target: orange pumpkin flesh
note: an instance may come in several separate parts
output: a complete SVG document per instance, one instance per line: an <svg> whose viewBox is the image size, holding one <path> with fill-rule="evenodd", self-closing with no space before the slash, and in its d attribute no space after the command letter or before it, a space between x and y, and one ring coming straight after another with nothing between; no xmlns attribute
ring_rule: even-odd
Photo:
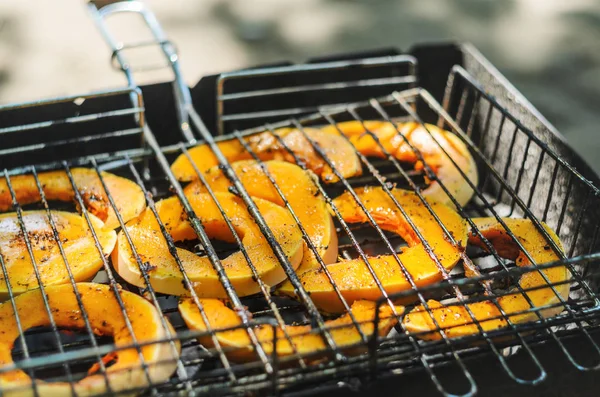
<svg viewBox="0 0 600 397"><path fill-rule="evenodd" d="M129 222L126 227L136 249L145 265L152 286L158 292L175 295L189 295L182 275L152 212L148 208L139 218ZM252 263L255 267L261 279L268 285L275 285L286 279L286 274L266 239L249 213L244 202L233 194L222 192L215 192L217 199L239 235ZM294 269L298 267L302 258L303 244L301 233L287 210L265 200L256 198L254 201ZM225 298L226 294L215 270L207 257L201 257L185 249L177 248L177 253L189 278L197 294L202 297ZM218 208L208 193L187 194L188 199L209 237L231 242L235 242ZM175 241L192 240L197 238L177 197L172 197L156 202L156 209L167 230ZM241 251L237 251L221 261L227 275L239 296L245 296L258 293L260 289ZM118 234L117 248L113 251L112 258L118 273L128 282L140 287L146 287L134 255L123 231Z"/></svg>
<svg viewBox="0 0 600 397"><path fill-rule="evenodd" d="M88 223L82 215L59 211L52 211L51 215L56 227L71 271L76 282L92 279L103 264L103 259L97 248ZM36 264L42 281L45 286L69 283L69 275L57 243L46 211L23 211L23 220L31 245ZM38 287L36 275L16 213L0 214L0 252L3 257L13 294L19 294ZM93 215L88 215L104 253L107 257L112 251L116 242L116 233ZM8 286L3 273L0 271L0 300L8 299Z"/></svg>
<svg viewBox="0 0 600 397"><path fill-rule="evenodd" d="M358 196L376 222L382 229L394 232L402 236L409 246L397 255L401 262L411 276L416 286L424 286L440 281L443 275L439 267L428 253L418 237L392 200L382 188L365 187L355 190ZM443 204L433 201L429 202L433 210L458 243L457 247L447 240L442 229L434 219L415 193L399 189L392 189L393 194L432 249L446 271L450 271L459 260L467 239L467 223L454 210ZM360 299L375 300L381 297L381 292L374 280L363 259L353 259L340 261L327 267L335 283L348 304ZM343 311L344 307L322 269L313 269L300 275L300 280L316 305L325 312L338 313ZM383 255L369 258L369 262L388 294L409 290L411 285L404 275L400 266L392 255ZM368 221L366 215L347 191L333 201L346 221L352 223L363 223Z"/></svg>
<svg viewBox="0 0 600 397"><path fill-rule="evenodd" d="M90 283L78 283L77 287L92 329L96 335L112 335L116 346L127 346L135 342L127 327L117 300L109 286ZM137 295L126 291L120 293L137 342L141 343L168 338L176 334L170 324L167 331L161 323L161 314L149 302ZM138 350L131 348L116 351L116 362L105 370L113 393L135 388L148 386L148 379L143 369ZM53 318L58 328L85 329L85 324L72 285L57 285L44 288ZM179 353L179 343L176 344L176 352L169 342L144 345L140 350L148 368L148 374L153 383L159 383L167 381L176 368L175 361ZM49 326L50 322L40 290L33 290L18 296L14 300L23 330L41 326ZM0 304L0 368L13 363L11 351L19 332L12 304L7 302ZM0 388L5 396L32 396L33 392L29 376L20 369L0 373ZM74 383L75 393L82 396L108 393L105 378L102 374L92 374ZM71 395L71 386L65 382L45 382L37 380L37 390L40 396L53 395Z"/></svg>
<svg viewBox="0 0 600 397"><path fill-rule="evenodd" d="M226 307L221 300L213 299L204 299L200 302L209 321L211 330L216 331L216 336L220 346L226 350L229 358L239 361L249 361L256 360L253 347L247 332L244 328L219 332L219 330L238 326L243 323L236 312ZM325 351L328 347L320 333L310 333L311 325L289 326L285 327L287 332L291 339L293 345L288 341L282 328L276 327L277 345L277 354L282 357L294 354L294 348L299 355L305 355L321 351ZM332 339L340 349L348 348L363 342L361 337L348 313L334 320L326 321L325 325L330 331ZM352 312L364 335L368 338L374 333L376 303L367 301L356 301L351 308ZM200 331L209 331L199 311L192 299L186 298L180 303L179 310L189 329ZM381 336L386 336L397 322L397 318L389 306L383 304L379 309L379 321L377 333ZM266 325L261 325L253 329L266 354L273 354L273 327ZM207 347L214 347L211 337L201 337L199 342ZM395 309L397 315L402 315L404 308L397 305Z"/></svg>
<svg viewBox="0 0 600 397"><path fill-rule="evenodd" d="M245 138L248 144L261 160L283 160L289 162L295 162L294 157L286 150L285 145L299 158L305 163L307 168L314 172L324 181L329 183L337 181L337 177L300 130L288 128L274 130L286 145L280 143L278 139L269 132L264 132ZM360 175L362 171L360 161L351 145L345 139L334 133L325 133L320 130L312 128L305 128L304 132L321 148L335 167L346 178ZM189 155L199 170L203 172L219 164L209 145L203 144L189 150ZM252 159L251 155L236 138L225 141L219 142L218 146L229 162ZM171 166L171 170L180 181L190 181L198 178L194 169L185 154L181 154Z"/></svg>
<svg viewBox="0 0 600 397"><path fill-rule="evenodd" d="M114 229L120 226L118 219L111 205L96 171L92 169L80 168L72 168L71 172L75 183L88 210L105 223L106 227ZM143 192L138 185L127 179L102 171L103 178L120 214L125 222L139 215L144 209L146 204ZM62 171L39 172L38 177L47 200L75 201L75 193L66 172ZM17 175L9 178L19 204L24 205L39 202L41 198L33 175ZM12 197L5 178L0 178L0 211L9 211L12 207Z"/></svg>
<svg viewBox="0 0 600 397"><path fill-rule="evenodd" d="M534 271L523 274L518 282L535 307L560 304L560 300L550 287L527 291L531 288L548 285L541 273L545 275L552 284L567 281L571 275L565 266L556 266L539 271ZM558 260L559 258L530 220L506 218L502 219L538 265ZM436 320L447 336L451 338L480 333L464 306L454 305L446 306L431 299L428 303ZM473 220L477 227L496 249L500 256L517 261L517 266L528 266L532 264L514 242L500 223L494 218L478 218ZM498 298L498 303L514 323L537 321L538 317L535 312L531 312L531 306L521 292L515 292ZM436 340L441 338L430 316L422 306L418 306L405 317L404 326L409 332L417 333L421 339ZM490 300L468 304L468 306L483 329L489 331L505 327L508 325L498 309ZM547 318L557 315L564 309L562 305L540 310L541 315ZM566 302L571 286L567 283L554 286L557 292ZM559 237L544 223L545 229L557 245L562 249ZM468 242L486 248L478 236L471 234ZM526 313L510 315L522 311Z"/></svg>
<svg viewBox="0 0 600 397"><path fill-rule="evenodd" d="M423 167L413 149L406 141L421 152L426 163L432 168L436 175L455 198L461 206L466 204L474 194L473 190L467 183L450 159L454 160L470 181L476 186L478 182L478 174L476 165L466 146L456 135L430 124L426 124L426 130L421 124L413 122L399 123L398 130L391 122L379 121L367 121L363 124L357 121L348 121L325 127L321 130L328 133L342 133L347 136L358 151L366 156L385 157L385 154L375 140L366 131L365 127L375 136L388 153L400 161L415 163L416 168ZM434 181L422 192L424 196L452 206L453 204L438 182ZM442 148L449 154L443 153Z"/></svg>
<svg viewBox="0 0 600 397"><path fill-rule="evenodd" d="M392 123L384 121L365 121L364 124L358 121L347 121L318 128L306 128L305 131L325 153L339 172L346 178L362 175L360 160L355 154L355 150L366 156L385 157L385 153L374 139L367 133L367 129L375 135L386 151L400 161L414 163L416 168L420 169L424 167L412 147L416 148L422 154L425 161L461 206L466 204L474 193L457 168L461 169L468 179L476 186L478 182L478 174L477 167L466 145L454 134L430 124L423 125L414 122L398 123L398 130ZM322 180L328 183L338 181L337 177L299 130L288 128L274 130L295 154L304 161L308 168L320 176ZM294 159L271 133L265 132L247 138L248 143L262 161L274 159L294 162ZM202 172L209 168L219 164L211 149L205 144L190 149L189 153L193 161ZM218 144L227 159L231 162L253 158L236 138ZM186 156L182 153L172 165L172 170L180 181L189 181L196 178L194 170ZM451 206L453 203L437 181L431 181L430 185L423 191L424 195ZM344 139L335 138L341 133L350 139L351 145Z"/></svg>
<svg viewBox="0 0 600 397"><path fill-rule="evenodd" d="M324 198L320 193L315 181L310 173L293 164L274 160L264 163L268 173L272 176L299 220L319 255L326 264L335 262L337 257L338 243L336 231ZM250 196L264 199L281 206L285 206L283 200L258 163L252 160L234 162L232 166ZM206 183L215 191L226 191L232 185L219 167L214 167L205 172ZM303 257L300 267L295 271L300 274L307 270L320 267L313 251L305 244ZM194 194L207 191L201 182L194 182L185 188L186 194ZM291 283L285 282L280 288L293 290Z"/></svg>

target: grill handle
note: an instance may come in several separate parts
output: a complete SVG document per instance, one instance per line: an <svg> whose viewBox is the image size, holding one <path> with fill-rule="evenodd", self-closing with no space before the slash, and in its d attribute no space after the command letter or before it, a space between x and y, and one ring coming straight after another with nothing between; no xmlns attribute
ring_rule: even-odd
<svg viewBox="0 0 600 397"><path fill-rule="evenodd" d="M97 27L112 51L111 60L113 65L118 68L125 74L129 87L137 87L134 78L134 72L161 69L167 67L171 68L174 76L172 83L179 125L183 138L190 143L195 143L196 139L194 137L189 124L189 115L188 110L192 104L191 93L183 78L179 62L179 57L175 46L167 38L153 12L143 3L139 1L119 1L93 0L88 3L88 10ZM106 18L113 14L133 13L141 16L144 22L152 34L153 39L134 43L124 43L117 40L110 31L106 23ZM137 68L131 66L122 50L159 45L165 57L165 63ZM132 96L132 102L137 106L137 97Z"/></svg>

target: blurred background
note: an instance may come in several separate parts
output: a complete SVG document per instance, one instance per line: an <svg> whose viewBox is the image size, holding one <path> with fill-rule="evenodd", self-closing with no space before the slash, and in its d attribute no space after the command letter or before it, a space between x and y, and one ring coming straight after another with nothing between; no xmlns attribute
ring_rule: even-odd
<svg viewBox="0 0 600 397"><path fill-rule="evenodd" d="M600 0L301 0L147 0L167 34L179 49L184 74L189 84L193 86L202 75L280 60L302 61L312 56L393 46L404 49L418 42L441 40L470 41L557 127L596 170L600 172L600 108ZM86 11L86 3L80 0L63 0L56 2L29 0L5 0L0 3L0 104L123 86L123 76L110 67L110 53ZM118 38L139 40L139 25L114 21ZM139 78L138 83L160 80L167 77L152 73Z"/></svg>

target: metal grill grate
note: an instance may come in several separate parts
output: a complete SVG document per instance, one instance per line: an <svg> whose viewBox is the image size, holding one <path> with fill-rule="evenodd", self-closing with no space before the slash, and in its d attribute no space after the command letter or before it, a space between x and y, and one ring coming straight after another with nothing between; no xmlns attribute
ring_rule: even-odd
<svg viewBox="0 0 600 397"><path fill-rule="evenodd" d="M257 112L249 118L256 127L244 130L226 129L226 115L219 120L227 135L213 138L190 103L182 105L191 131L201 143L207 143L267 240L295 288L299 291L300 302L272 295L271 289L262 281L251 261L247 260L262 292L241 299L231 285L220 259L221 249L211 241L169 166L178 155L188 156L195 139L174 146L160 147L144 119L143 99L137 89L85 96L88 101L115 94L135 99L134 104L87 116L68 115L21 126L0 126L0 133L38 134L40 145L0 152L0 160L23 235L28 236L10 179L16 175L32 173L64 262L68 263L37 174L43 171L61 169L67 173L80 208L86 207L70 170L75 166L91 167L97 174L115 211L115 201L107 189L101 171L108 171L135 181L142 187L149 209L156 218L195 304L204 316L203 308L176 252L176 245L158 216L155 201L175 194L182 204L204 252L213 265L233 307L240 316L256 353L256 360L242 364L230 360L231 349L220 346L216 331L200 332L187 330L177 310L177 297L159 295L150 284L142 260L127 236L147 288L136 288L120 278L107 258L96 280L110 285L117 300L124 289L144 295L174 325L176 333L171 335L163 319L171 349L180 340L183 352L177 355L177 370L168 382L137 390L155 395L179 392L204 394L293 393L338 386L336 382L358 382L414 371L427 371L439 391L445 394L474 394L478 388L464 361L479 354L493 354L511 378L520 383L537 384L547 376L532 347L547 340L557 345L577 369L585 370L598 367L600 349L589 333L598 327L597 267L600 220L597 188L561 158L554 148L542 142L482 88L463 68L455 67L449 78L443 106L424 90L417 87L361 102L316 107L317 113L273 122L272 114ZM389 305L392 300L414 296L429 311L428 298L453 299L468 310L467 302L488 301L496 305L509 326L489 332L473 317L478 333L460 338L449 338L439 326L434 331L442 336L440 341L424 341L399 326L386 337L365 336L336 285L332 285L360 333L365 354L351 355L336 345L324 317L315 306L248 192L216 143L228 139L238 140L255 159L261 162L245 139L250 135L269 131L304 168L303 163L273 130L283 127L297 128L339 179L339 183L317 186L331 207L340 237L340 256L363 258L382 295L377 306ZM492 268L479 266L478 253L462 253L463 267L474 273L469 277L459 267L448 273L436 258L445 281L426 287L417 287L397 254L398 238L383 231L370 215L368 225L347 224L331 199L346 190L368 215L354 188L365 185L380 186L406 216L405 210L389 192L393 185L413 190L435 218L433 210L421 193L425 176L441 184L461 214L486 245L495 264ZM480 181L471 202L463 208L436 176L430 163L412 146L424 166L423 172L414 171L391 156L379 142L386 159L372 159L357 152L365 173L362 177L346 179L304 129L352 120L360 122L371 120L430 122L455 133L467 146L479 165ZM73 382L85 376L90 365L97 363L101 374L105 374L103 355L132 346L141 352L142 343L118 347L95 334L86 316L86 309L77 295L86 326L81 335L67 336L55 326L22 333L13 354L16 366L1 367L0 374L18 368L47 381ZM569 300L564 301L552 286L563 312L553 318L542 318L538 308L527 309L539 319L528 323L512 323L497 302L508 291L496 288L502 281L556 266L567 266L571 272ZM503 259L470 218L490 215L503 224L502 217L513 216L529 218L561 261L527 268L517 267ZM289 342L286 326L293 322L312 325L313 331L323 338L331 359L316 363L303 354L280 357L266 353L252 329L259 324L280 328ZM120 138L116 147L94 146L87 138L47 139L44 128L59 128L75 121L94 121L99 141L130 134L114 131L103 122L117 116L129 119L121 123L139 139L137 147ZM392 255L413 288L395 295L387 295L369 262L369 256L374 248ZM526 377L514 372L506 358L515 345L526 351L534 376ZM196 174L218 206L238 247L248 257L240 237L198 168ZM590 342L590 357L574 357L564 339L574 335ZM32 155L56 145L59 161L33 161L14 156L15 152ZM443 366L455 367L460 381L450 387L437 376L437 368ZM280 187L262 162L262 168L295 220L299 220ZM274 91L257 91L252 94L222 94L221 101L274 95ZM0 116L32 106L51 109L53 101L0 108ZM561 238L567 255L563 254L539 222L546 222ZM71 158L70 144L83 145L96 151L88 155ZM195 340L200 336L211 337L216 347L208 349ZM282 70L252 71L250 77L267 77ZM299 224L305 243L319 257L303 226ZM508 236L524 251L524 247L507 227ZM9 280L5 262L1 260L3 278ZM421 243L428 245L407 216ZM124 320L130 318L123 304L119 301ZM101 255L103 251L96 235L92 235ZM25 239L30 257L35 264L29 241ZM411 79L400 78L395 83L413 83ZM322 259L319 264L332 281ZM90 216L83 212L93 234ZM9 290L9 302L14 305L14 296ZM77 98L63 98L59 102L71 102ZM52 309L44 302L50 318ZM289 111L275 115L289 117ZM275 346L283 340L274 338ZM449 241L455 238L446 231ZM322 65L324 71L332 64Z"/></svg>
<svg viewBox="0 0 600 397"><path fill-rule="evenodd" d="M463 362L465 357L485 349L472 347L475 340L484 341L488 349L496 354L510 375L521 382L535 383L546 376L529 345L549 338L562 346L566 355L570 355L561 338L565 333L577 333L589 338L588 328L596 323L597 297L589 286L594 279L596 227L585 227L579 214L567 215L562 204L558 214L549 205L540 212L543 221L554 222L569 254L578 258L565 261L572 273L572 297L566 304L567 310L559 316L527 324L516 324L498 331L483 333L460 339L444 339L439 342L422 342L401 330L388 337L362 341L369 349L369 354L357 357L346 357L330 338L328 342L334 358L331 362L315 366L298 357L276 359L263 353L256 339L252 340L259 355L255 363L241 365L230 362L217 341L215 350L207 351L194 340L198 332L186 331L174 307L176 299L155 293L151 286L142 292L177 325L177 334L172 338L185 341L176 376L166 385L157 385L156 391L185 390L209 391L226 386L231 393L243 389L285 388L330 377L356 375L365 370L382 375L394 369L426 369L441 389L433 369L442 363L458 365L474 392L475 386ZM300 128L351 119L374 118L376 113L383 120L408 119L422 121L416 109L426 106L437 113L443 125L462 137L476 155L481 151L472 141L476 135L474 128L459 129L460 117L453 118L423 90L413 89L375 100L326 111L301 119L295 119L229 135L245 143L245 135L285 126ZM169 195L171 185L182 202L186 201L180 186L169 169L170 162L178 155L187 153L187 144L159 149L150 130L145 128L149 150L135 149L115 154L63 162L61 166L67 173L73 164L93 167L101 178L100 170L108 170L136 181L144 190L150 210L155 211L154 201ZM89 327L85 336L75 342L66 344L56 329L49 330L58 352L49 354L48 348L29 342L14 354L22 357L19 366L30 370L33 376L45 366L64 372L52 379L72 381L85 374L85 358L101 363L100 357L114 348L110 345L100 345ZM476 194L479 199L459 210L463 216L501 215L498 210L521 211L533 220L539 219L516 193L525 172L524 167L511 179L500 174L506 167L496 165L482 154L480 169L484 177ZM261 296L239 299L225 276L221 271L221 279L234 306L243 314L247 305L263 317L256 319L245 318L247 328L262 323L283 326L292 319L297 320L304 309L327 341L327 326L307 295L301 307L291 301L271 296L269 289L263 283ZM416 291L423 304L431 293L461 297L463 303L484 299L495 300L500 294L489 289L487 296L464 297L468 291L486 289L486 280L496 280L538 269L511 268L504 271L495 271L473 278L465 278L464 273L448 274L445 282L426 288L416 288L399 295L410 295ZM418 190L420 185L414 172L405 170L404 165L391 158L375 162L359 154L367 172L359 184L379 184L389 193L389 182ZM334 207L341 234L345 234L348 242L343 248L342 255L358 255L368 262L363 243L365 233L379 237L385 250L394 254L396 243L375 224L355 226L346 224ZM512 373L502 354L503 347L519 344L531 355L532 365L538 367L538 376L533 379L520 379ZM189 207L188 211L203 247L216 269L222 268L217 252ZM492 122L484 122L489 127L477 133L495 137L492 142L504 140L498 135L517 131L535 141L534 137L520 126L506 129L506 119L500 129L491 130ZM340 180L339 185L321 187L321 192L328 200L341 189L352 191L355 184L333 168ZM580 185L564 190L563 202L568 202L581 186L592 188L553 153L547 154L569 171ZM107 260L104 265L106 280L119 293L118 285L132 289L116 275ZM38 169L46 170L49 166L19 168L15 171L5 170L5 177L24 172L36 174ZM254 204L239 182L235 186L250 206ZM472 112L471 120L483 115L485 120L492 111ZM288 263L287 268L298 289L302 289ZM495 337L504 335L516 337L499 343ZM259 213L255 212L258 224L268 233ZM235 182L236 175L228 165L225 170ZM49 208L48 203L40 190L43 208ZM280 364L291 360L296 364L291 368ZM567 218L577 229L565 228ZM589 203L579 211L590 214ZM541 172L544 167L536 167L538 184ZM169 243L174 246L171 237L162 229ZM78 202L83 207L82 196L77 195ZM15 210L20 213L21 207L15 202ZM532 192L542 188L532 184ZM503 191L495 190L493 180ZM322 153L317 144L311 141L317 151ZM528 191L524 200L532 201ZM590 241L592 245L582 245L581 241ZM593 350L598 347L590 337ZM494 111L502 112L501 108L494 105ZM500 267L506 263L497 257ZM384 298L379 304L388 304ZM322 158L332 166L331 160Z"/></svg>

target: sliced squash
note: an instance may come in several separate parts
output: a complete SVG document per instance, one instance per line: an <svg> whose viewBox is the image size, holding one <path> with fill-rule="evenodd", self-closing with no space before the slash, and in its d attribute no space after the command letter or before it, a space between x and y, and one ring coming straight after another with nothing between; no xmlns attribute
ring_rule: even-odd
<svg viewBox="0 0 600 397"><path fill-rule="evenodd" d="M469 202L474 192L451 160L452 159L474 185L478 184L478 173L476 165L466 145L454 134L430 124L425 124L426 129L421 124L413 122L399 123L398 130L391 122L379 121L367 121L363 124L358 121L351 121L325 127L322 130L328 133L342 133L348 137L358 151L367 156L385 157L384 152L366 129L376 136L378 140L388 153L401 161L414 163L416 169L424 168L411 145L421 152L426 163L431 167L438 178L455 198L461 206ZM453 203L437 181L430 181L429 186L422 191L425 196L449 205L453 207ZM449 155L444 154L443 148Z"/></svg>
<svg viewBox="0 0 600 397"><path fill-rule="evenodd" d="M408 246L397 256L417 286L425 286L441 280L443 275L441 270L393 201L381 187L366 187L355 190L359 198L373 218L382 229L397 233L407 242ZM408 215L423 237L428 243L446 271L450 271L459 260L467 240L467 223L454 210L443 204L433 201L428 202L446 228L456 239L457 245L452 244L445 236L442 228L436 221L416 194L405 190L393 189L392 194ZM375 300L383 296L363 259L353 259L340 261L327 267L337 287L348 304L360 299ZM313 269L300 275L300 280L313 301L321 310L331 313L339 313L345 309L323 269ZM404 275L400 266L392 255L382 255L369 258L369 262L387 293L391 294L411 289L411 285ZM333 201L336 205L345 221L352 223L365 223L369 219L347 191Z"/></svg>
<svg viewBox="0 0 600 397"><path fill-rule="evenodd" d="M204 299L200 301L206 315L209 320L210 330L215 331L220 345L231 359L239 361L249 361L256 360L254 349L247 331L243 328L225 331L218 330L240 326L242 322L237 313L224 305L222 301L215 299ZM277 340L277 354L282 357L294 354L294 350L301 355L311 355L312 360L320 357L314 354L322 350L324 354L328 347L320 333L313 333L310 325L294 326L290 325L285 328L292 343L286 338L283 330L279 326L275 328ZM360 349L349 351L349 347L355 347L363 342L361 336L349 315L345 314L334 320L326 321L325 325L337 347L349 353L360 353ZM368 301L356 301L351 308L352 312L364 335L368 338L374 333L376 304ZM205 332L209 331L197 307L191 298L186 298L179 304L179 310L189 329ZM377 332L381 336L386 336L397 322L397 318L389 306L385 305L379 307L379 320ZM262 325L254 328L255 334L266 354L273 354L273 327L268 325ZM199 338L200 343L209 348L214 347L211 336ZM396 305L395 310L398 316L403 314L404 308Z"/></svg>
<svg viewBox="0 0 600 397"><path fill-rule="evenodd" d="M319 255L326 264L335 262L337 257L338 243L336 231L324 198L320 193L312 174L293 164L274 160L265 162L264 166L275 181L299 220ZM259 163L253 160L233 162L232 166L248 193L252 196L267 200L283 207L285 203L261 167ZM215 191L226 191L231 187L231 183L219 167L212 167L204 174L207 184ZM313 251L305 243L303 257L300 267L295 271L299 274L320 266ZM195 194L207 191L202 182L194 182L186 187L185 192L189 194ZM291 283L285 282L280 288L293 290Z"/></svg>
<svg viewBox="0 0 600 397"><path fill-rule="evenodd" d="M121 291L120 295L133 331L133 336L129 331L118 302L109 286L91 283L78 283L77 287L83 306L94 334L113 336L116 347L124 347L135 343L147 343L164 339L176 334L167 320L167 330L161 323L161 313L157 311L153 305L141 297L130 292ZM180 350L178 342L175 349L168 342L148 344L140 348L147 371L146 375L137 349L131 348L120 350L110 356L117 360L106 369L106 377L100 373L91 374L73 384L75 394L82 396L98 395L110 392L114 393L148 386L148 376L153 384L164 382L169 379L176 367L176 360ZM45 286L45 292L54 322L60 328L84 330L85 323L72 285ZM24 331L35 327L50 326L50 320L47 313L41 291L37 289L23 294L15 298L14 302L21 326ZM0 368L13 364L11 349L20 334L12 302L0 303ZM18 369L6 372L0 372L0 388L5 396L33 396L32 379L23 371ZM66 382L47 382L36 380L37 393L41 396L59 396L72 394L71 385ZM109 390L105 379L108 379Z"/></svg>
<svg viewBox="0 0 600 397"><path fill-rule="evenodd" d="M152 212L148 208L139 218L129 222L126 227L152 285L157 292L175 295L190 295L182 275ZM233 194L222 192L215 192L217 199L239 235L250 260L255 267L261 279L268 285L272 286L281 282L286 278L286 274L266 239L248 211L244 202ZM268 201L255 197L254 201L294 269L298 267L302 258L303 242L301 234L291 215L287 210ZM227 296L215 270L208 258L178 247L177 253L196 293L202 297L223 298ZM188 193L187 198L209 237L233 243L235 240L217 206L208 193ZM156 209L169 234L177 241L198 239L177 196L156 202ZM245 296L258 293L260 289L242 252L237 251L221 261L225 272L239 296ZM118 235L117 247L112 256L117 272L128 282L139 287L145 287L144 279L123 230Z"/></svg>
<svg viewBox="0 0 600 397"><path fill-rule="evenodd" d="M120 226L118 219L99 178L96 170L83 168L72 168L71 172L75 183L86 207L89 211L105 223L106 227L114 229ZM102 171L102 176L120 214L125 222L137 216L144 210L146 203L144 193L137 184L127 179ZM70 181L65 171L39 172L38 177L47 200L75 201L75 194ZM41 199L37 185L33 175L18 175L9 178L19 204L24 205L39 202ZM12 197L5 178L0 178L0 211L9 211L12 207Z"/></svg>
<svg viewBox="0 0 600 397"><path fill-rule="evenodd" d="M99 253L88 224L82 215L59 211L52 211L51 215L57 229L59 238L75 281L84 281L92 279L103 264L103 256ZM70 278L49 220L46 211L23 211L22 216L42 283L46 286L69 283ZM18 218L16 213L0 214L0 252L4 261L13 294L17 295L39 287L34 268ZM116 233L111 229L106 227L103 222L93 215L89 214L90 220L103 250L104 255L108 256L112 251L116 242ZM8 285L3 272L0 270L0 300L8 299Z"/></svg>
<svg viewBox="0 0 600 397"><path fill-rule="evenodd" d="M564 281L569 280L570 274L565 266L557 266L538 271L534 271L523 274L518 283L535 307L553 306L538 311L546 318L554 316L564 310L559 298L545 280L542 274L546 276L550 283L563 283L554 287L564 302L568 299L570 285ZM542 264L558 260L559 258L549 245L544 237L530 220L503 218L504 222L537 264ZM447 336L451 338L480 333L478 328L464 306L456 305L445 306L431 299L428 303L434 317ZM474 218L473 221L483 236L487 238L501 256L508 259L515 260L518 266L530 266L530 262L501 224L494 218ZM538 320L537 314L531 311L531 306L522 292L516 292L498 298L498 303L514 324ZM412 333L417 333L420 339L435 340L442 338L424 307L420 305L407 314L403 323L405 328ZM482 301L467 305L484 330L489 331L505 327L508 325L498 309L491 301ZM562 245L557 235L544 223L544 228L562 251ZM469 242L481 247L487 248L478 236L472 233L469 237ZM546 285L549 287L533 290L529 289ZM520 314L511 313L525 312Z"/></svg>
<svg viewBox="0 0 600 397"><path fill-rule="evenodd" d="M273 131L282 139L283 144L272 134L268 131L247 137L246 141L261 160L283 160L289 162L295 162L294 157L287 149L294 153L305 165L325 182L329 183L337 181L337 177L329 166L306 138L302 132L296 129L283 128ZM317 144L335 167L345 178L360 175L362 171L360 161L351 145L338 134L324 132L318 129L310 128L305 128L304 132ZM208 145L202 144L189 150L189 155L199 170L203 172L219 164L218 160ZM219 142L218 146L229 162L252 159L251 155L236 138L225 141ZM194 169L185 154L181 154L171 166L171 170L180 181L190 181L198 178Z"/></svg>

